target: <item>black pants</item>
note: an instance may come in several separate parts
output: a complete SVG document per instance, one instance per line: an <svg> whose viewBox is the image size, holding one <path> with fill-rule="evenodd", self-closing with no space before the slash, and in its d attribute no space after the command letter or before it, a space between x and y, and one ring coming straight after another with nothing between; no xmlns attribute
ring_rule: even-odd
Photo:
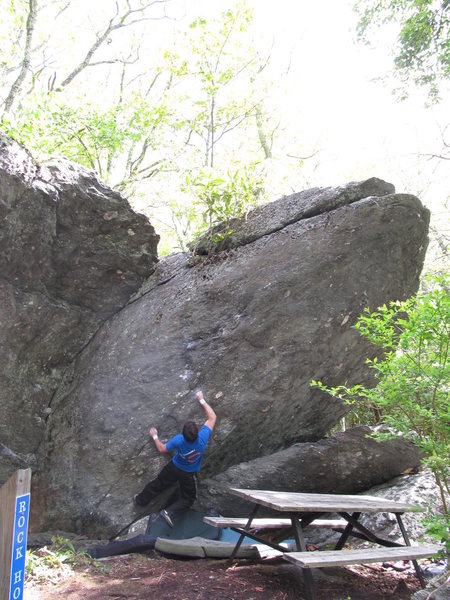
<svg viewBox="0 0 450 600"><path fill-rule="evenodd" d="M171 516L175 513L189 508L194 502L197 496L197 488L196 473L188 473L177 468L171 461L160 471L156 478L148 483L142 491L135 498L137 506L145 506L154 498L164 490L178 482L180 491L180 498L170 505L167 510Z"/></svg>

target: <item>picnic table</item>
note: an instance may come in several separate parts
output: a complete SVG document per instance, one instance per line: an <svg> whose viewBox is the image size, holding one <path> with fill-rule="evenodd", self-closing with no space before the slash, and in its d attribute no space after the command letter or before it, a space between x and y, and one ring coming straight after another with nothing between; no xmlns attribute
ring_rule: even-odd
<svg viewBox="0 0 450 600"><path fill-rule="evenodd" d="M308 600L314 600L315 592L311 569L320 567L373 562L382 562L386 560L412 560L421 585L425 588L425 580L416 560L439 553L441 546L434 544L412 546L401 517L404 512L421 510L421 506L364 495L317 494L230 488L230 493L246 500L253 505L249 517L245 519L218 517L205 517L205 521L217 527L229 527L240 534L229 560L234 560L245 537L248 537L282 552L285 559L297 565L302 569ZM360 518L363 513L394 513L405 544L382 538L361 523ZM326 527L342 532L333 551L316 551L308 552L305 541L304 529L315 526ZM267 536L267 532L275 528L292 529L295 541L295 551L289 552L287 548ZM356 550L343 550L349 536L356 535L365 540L382 547ZM261 507L269 508L288 518L255 518ZM327 520L321 517L331 514L339 514L340 520L331 519Z"/></svg>

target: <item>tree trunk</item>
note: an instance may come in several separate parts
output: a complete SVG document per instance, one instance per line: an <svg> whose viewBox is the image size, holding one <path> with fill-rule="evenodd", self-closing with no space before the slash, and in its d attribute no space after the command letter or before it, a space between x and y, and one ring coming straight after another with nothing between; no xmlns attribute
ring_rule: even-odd
<svg viewBox="0 0 450 600"><path fill-rule="evenodd" d="M26 38L23 58L19 74L17 78L13 84L5 101L5 106L4 111L6 114L10 110L15 99L20 92L23 83L30 68L31 58L31 46L37 15L37 0L28 0L29 11L26 26Z"/></svg>

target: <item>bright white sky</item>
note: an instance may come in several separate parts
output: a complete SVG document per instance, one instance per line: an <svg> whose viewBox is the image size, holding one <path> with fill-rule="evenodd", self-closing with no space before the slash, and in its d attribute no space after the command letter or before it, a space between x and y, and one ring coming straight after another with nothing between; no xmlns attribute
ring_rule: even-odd
<svg viewBox="0 0 450 600"><path fill-rule="evenodd" d="M390 46L394 32L385 28L379 31L379 42L373 50L355 42L355 27L357 18L352 9L354 0L248 0L248 4L254 8L254 20L256 28L269 45L273 38L275 43L272 55L272 66L283 72L291 56L290 74L287 83L287 96L281 100L292 121L292 130L303 136L305 156L320 149L311 179L311 185L339 185L350 179L359 179L372 175L387 179L396 185L397 190L420 194L427 204L432 203L435 195L439 195L438 205L447 197L449 188L449 163L429 161L427 165L417 164L416 153L439 153L442 149L441 132L449 122L450 95L447 90L446 100L439 106L432 109L424 108L425 95L418 93L405 102L398 103L392 95L390 84L385 85L377 79L385 75L393 67ZM217 13L220 7L227 8L226 1L185 0L185 9L188 15ZM450 125L447 131L447 142L450 137Z"/></svg>
<svg viewBox="0 0 450 600"><path fill-rule="evenodd" d="M434 220L440 220L440 228L449 228L447 202L450 188L450 162L418 158L418 154L438 154L443 152L443 132L447 126L446 141L450 143L450 89L446 93L444 100L439 106L428 109L424 108L425 94L417 90L408 101L400 103L392 96L393 82L384 84L379 80L392 68L392 54L390 47L395 30L384 27L377 32L378 38L372 49L355 42L355 29L357 18L352 9L355 0L246 0L254 10L255 45L268 49L274 41L270 64L277 87L270 91L273 105L284 117L283 139L291 140L296 155L306 156L317 153L293 174L287 185L274 181L271 197L308 187L338 185L376 175L394 184L398 192L415 193L434 212ZM156 44L164 40L174 26L183 28L198 16L209 18L217 16L231 5L225 0L172 0L167 11L178 18L184 13L185 17L175 25L172 21L150 21L147 41ZM113 4L113 0L99 0L85 12L87 20L97 10ZM289 65L289 75L281 79Z"/></svg>

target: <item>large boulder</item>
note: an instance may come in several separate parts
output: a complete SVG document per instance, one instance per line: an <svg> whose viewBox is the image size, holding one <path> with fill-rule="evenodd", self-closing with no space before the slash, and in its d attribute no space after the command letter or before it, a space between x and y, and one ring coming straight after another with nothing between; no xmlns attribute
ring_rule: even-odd
<svg viewBox="0 0 450 600"><path fill-rule="evenodd" d="M0 424L0 481L5 481L15 468L29 466L38 469L37 451L46 434L48 416L52 409L52 400L67 367L90 341L102 323L118 311L154 269L157 259L156 250L158 237L145 217L134 212L124 198L101 183L94 173L63 159L51 162L44 167L39 167L24 148L0 134L0 402L2 409Z"/></svg>
<svg viewBox="0 0 450 600"><path fill-rule="evenodd" d="M390 441L380 443L371 438L371 430L367 427L356 427L345 432L332 435L315 443L305 443L295 444L289 448L248 462L242 462L211 478L203 480L199 490L199 503L206 507L211 506L217 507L224 516L247 516L251 507L248 502L230 494L229 487L256 489L263 489L269 485L271 490L342 494L353 494L365 491L382 482L390 481L400 473L418 467L421 462L417 446L399 437Z"/></svg>
<svg viewBox="0 0 450 600"><path fill-rule="evenodd" d="M251 227L251 236L230 237L226 252L209 247L207 257L178 254L163 260L126 307L107 320L75 360L66 380L55 393L39 458L40 474L35 479L34 526L82 530L98 528L111 530L133 518L130 499L164 463L148 439L148 426L156 426L164 440L179 432L185 419L205 420L193 392L201 387L218 414L218 423L205 460L203 475L209 478L235 465L285 450L294 444L317 441L349 410L345 404L310 388L311 379L324 379L330 384L372 381L364 360L373 351L352 326L365 308L408 297L416 291L427 245L429 213L415 196L394 193L392 185L375 179L338 188L317 189L287 197L259 209L234 226L237 233ZM260 487L271 487L270 476L260 482Z"/></svg>

